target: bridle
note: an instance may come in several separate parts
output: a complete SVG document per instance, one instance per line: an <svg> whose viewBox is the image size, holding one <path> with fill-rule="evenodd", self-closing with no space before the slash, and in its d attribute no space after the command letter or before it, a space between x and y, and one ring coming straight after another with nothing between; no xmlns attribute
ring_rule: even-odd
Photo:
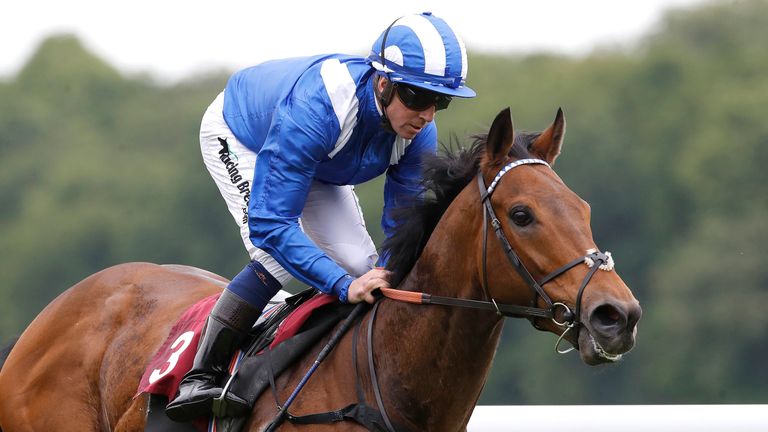
<svg viewBox="0 0 768 432"><path fill-rule="evenodd" d="M567 333L581 325L581 306L584 290L598 269L609 271L613 269L613 261L610 252L603 253L596 250L588 250L586 255L573 260L550 273L539 281L534 278L522 262L506 237L490 201L491 196L502 176L514 168L522 165L533 164L538 164L550 167L546 161L539 159L521 159L506 165L496 176L490 186L486 188L482 173L478 172L477 178L482 202L484 206L482 267L483 286L486 297L497 307L497 312L503 316L522 317L527 317L535 328L542 330L537 321L538 318L549 318L557 325L565 329L558 340L555 348L558 353L566 353L578 347L577 341L572 348L561 351L558 346ZM505 305L506 312L496 302L490 292L487 280L487 233L489 220L508 260L532 291L533 297L528 308L512 305ZM573 310L563 302L553 302L544 290L542 286L558 277L581 263L587 264L590 269L580 285ZM556 312L558 307L563 308L562 321L557 321ZM547 308L540 308L536 307L538 297L546 303Z"/></svg>
<svg viewBox="0 0 768 432"><path fill-rule="evenodd" d="M490 186L486 187L482 174L478 172L477 179L483 211L482 285L486 300L474 300L430 295L426 293L405 291L385 288L380 289L385 296L397 300L418 304L432 304L490 310L504 317L523 317L529 319L535 328L542 330L538 323L538 319L550 319L558 326L564 328L554 348L557 352L563 354L578 348L577 337L573 347L563 350L558 347L570 330L578 331L581 321L581 306L584 290L598 269L611 272L615 264L610 252L600 252L591 248L585 255L573 260L550 273L539 281L533 277L511 245L503 231L501 224L492 206L490 198L502 177L511 170L522 165L540 164L549 167L549 163L540 159L531 158L514 161L503 167L495 177ZM488 225L489 221L509 262L532 291L533 297L528 306L497 303L490 292L488 282L487 253L488 245ZM542 287L571 269L582 263L587 265L590 269L580 285L573 308L562 302L553 302ZM537 306L539 297L547 304L544 309ZM562 309L560 321L557 316L558 309Z"/></svg>

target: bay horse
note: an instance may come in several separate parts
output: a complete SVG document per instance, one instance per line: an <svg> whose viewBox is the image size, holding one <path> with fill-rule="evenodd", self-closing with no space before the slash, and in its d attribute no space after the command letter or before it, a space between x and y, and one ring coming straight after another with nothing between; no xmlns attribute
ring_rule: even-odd
<svg viewBox="0 0 768 432"><path fill-rule="evenodd" d="M541 133L515 134L508 108L495 117L489 132L468 149L434 158L427 164L425 179L428 190L423 203L401 213L402 229L386 243L396 289L381 301L362 318L362 328L370 327L375 338L368 346L365 331L346 333L290 407L294 415L331 411L357 401L357 382L366 401L377 401L377 406L400 431L464 431L490 369L500 337L504 315L529 317L535 328L552 332L578 349L582 360L590 365L616 361L633 347L642 308L615 270L609 254L596 251L589 224L590 206L569 189L549 166L560 153L566 122L560 109L554 122ZM143 431L147 406L147 395L133 397L148 361L163 342L176 318L190 305L225 288L227 279L203 270L184 266L131 263L109 268L91 276L64 292L43 310L15 343L0 371L0 428L6 432L43 431ZM327 338L277 379L278 398L284 402L326 342ZM279 411L274 396L268 390L258 398L244 431L262 431ZM279 430L365 430L360 424L347 421L331 424L305 426L284 422ZM369 354L375 365L376 386L366 360ZM353 365L352 347L359 351Z"/></svg>

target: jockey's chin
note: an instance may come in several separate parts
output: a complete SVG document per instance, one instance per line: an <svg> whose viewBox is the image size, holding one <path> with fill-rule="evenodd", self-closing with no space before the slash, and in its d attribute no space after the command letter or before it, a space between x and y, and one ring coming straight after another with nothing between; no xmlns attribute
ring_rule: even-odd
<svg viewBox="0 0 768 432"><path fill-rule="evenodd" d="M398 136L404 139L411 140L427 125L425 124L421 126L415 125L411 123L407 123L399 127L395 128L395 131Z"/></svg>

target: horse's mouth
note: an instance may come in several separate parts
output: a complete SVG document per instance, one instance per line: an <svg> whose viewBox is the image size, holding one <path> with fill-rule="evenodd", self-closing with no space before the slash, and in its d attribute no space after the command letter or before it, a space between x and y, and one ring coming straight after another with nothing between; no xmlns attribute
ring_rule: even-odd
<svg viewBox="0 0 768 432"><path fill-rule="evenodd" d="M592 344L594 350L598 356L610 362L616 362L622 358L623 354L612 354L607 352L594 338L590 333L589 338Z"/></svg>
<svg viewBox="0 0 768 432"><path fill-rule="evenodd" d="M606 350L594 337L588 329L582 328L579 335L579 348L581 357L584 362L590 365L595 365L605 363L613 363L622 359L624 353L612 353Z"/></svg>

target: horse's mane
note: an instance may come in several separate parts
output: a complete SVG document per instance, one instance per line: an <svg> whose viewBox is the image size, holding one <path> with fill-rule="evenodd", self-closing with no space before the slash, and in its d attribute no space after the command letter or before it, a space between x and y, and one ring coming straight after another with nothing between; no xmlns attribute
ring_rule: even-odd
<svg viewBox="0 0 768 432"><path fill-rule="evenodd" d="M392 286L397 286L413 267L424 248L435 227L450 204L475 176L478 172L485 149L487 135L473 135L473 144L468 148L457 146L455 137L451 137L450 146L442 145L440 153L426 157L424 161L422 185L425 191L423 199L393 210L391 215L398 223L398 227L392 236L383 243L383 255L388 258L386 268L393 272L391 281ZM541 133L535 133L521 133L516 136L509 154L514 159L530 158L529 147Z"/></svg>

